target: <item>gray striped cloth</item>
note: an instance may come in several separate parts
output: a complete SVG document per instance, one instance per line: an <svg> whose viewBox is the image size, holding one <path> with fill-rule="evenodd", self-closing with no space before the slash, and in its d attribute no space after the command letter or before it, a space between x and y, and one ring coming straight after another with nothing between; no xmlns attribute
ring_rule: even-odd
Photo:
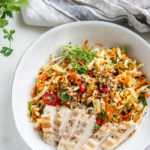
<svg viewBox="0 0 150 150"><path fill-rule="evenodd" d="M22 12L23 18L26 24L32 25L49 26L51 27L70 22L76 21L95 20L99 20L113 22L118 22L127 21L129 24L131 26L140 32L150 32L150 0L29 0L30 7L28 8L22 8Z"/></svg>

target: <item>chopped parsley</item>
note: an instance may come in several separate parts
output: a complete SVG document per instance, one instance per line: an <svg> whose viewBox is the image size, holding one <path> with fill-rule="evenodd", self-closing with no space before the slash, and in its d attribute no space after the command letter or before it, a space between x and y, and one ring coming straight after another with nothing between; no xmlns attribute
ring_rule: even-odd
<svg viewBox="0 0 150 150"><path fill-rule="evenodd" d="M123 90L122 86L121 88L120 86L119 91L122 92Z"/></svg>
<svg viewBox="0 0 150 150"><path fill-rule="evenodd" d="M112 62L112 63L116 64L117 62L114 57L111 58Z"/></svg>
<svg viewBox="0 0 150 150"><path fill-rule="evenodd" d="M61 91L60 98L62 102L64 102L68 101L68 100L70 97L71 96L66 93L67 90L66 89L62 89Z"/></svg>
<svg viewBox="0 0 150 150"><path fill-rule="evenodd" d="M147 102L144 96L144 94L141 94L139 97L139 99L142 101L143 105L143 109L146 105L147 107Z"/></svg>
<svg viewBox="0 0 150 150"><path fill-rule="evenodd" d="M94 130L98 130L100 126L101 125L95 124L94 126Z"/></svg>
<svg viewBox="0 0 150 150"><path fill-rule="evenodd" d="M48 71L49 74L52 74L54 72L52 71Z"/></svg>
<svg viewBox="0 0 150 150"><path fill-rule="evenodd" d="M28 104L28 110L31 111L31 108L32 104Z"/></svg>
<svg viewBox="0 0 150 150"><path fill-rule="evenodd" d="M98 114L99 119L106 120L107 116L106 112L104 110L103 112Z"/></svg>
<svg viewBox="0 0 150 150"><path fill-rule="evenodd" d="M121 50L122 51L127 55L128 51L128 47L127 46L123 46Z"/></svg>
<svg viewBox="0 0 150 150"><path fill-rule="evenodd" d="M147 86L149 83L149 81L144 82L146 83Z"/></svg>
<svg viewBox="0 0 150 150"><path fill-rule="evenodd" d="M42 104L42 106L41 104L42 108L46 108L45 107L46 104Z"/></svg>

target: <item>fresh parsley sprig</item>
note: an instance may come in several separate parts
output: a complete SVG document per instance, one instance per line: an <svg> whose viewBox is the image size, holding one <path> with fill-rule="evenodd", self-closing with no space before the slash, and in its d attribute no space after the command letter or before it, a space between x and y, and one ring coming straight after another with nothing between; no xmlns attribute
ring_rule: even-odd
<svg viewBox="0 0 150 150"><path fill-rule="evenodd" d="M9 46L5 46L1 48L0 53L4 55L4 56L8 56L12 53L13 49L12 50L11 46L13 39L13 35L15 32L15 30L11 30L9 31L5 28L8 24L8 20L6 19L11 18L13 18L13 12L20 12L22 6L27 7L28 7L28 0L0 0L0 27L2 30L4 34L3 38L8 40L9 44Z"/></svg>

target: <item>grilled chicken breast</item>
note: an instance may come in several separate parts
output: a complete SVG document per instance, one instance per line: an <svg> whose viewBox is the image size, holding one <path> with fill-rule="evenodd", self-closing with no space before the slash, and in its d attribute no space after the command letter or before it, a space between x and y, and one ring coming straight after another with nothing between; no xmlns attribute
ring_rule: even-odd
<svg viewBox="0 0 150 150"><path fill-rule="evenodd" d="M131 136L129 135L134 132L136 128L136 124L132 122L122 122L112 134L98 149L99 150L113 150L123 142L129 138L127 137Z"/></svg>
<svg viewBox="0 0 150 150"><path fill-rule="evenodd" d="M86 142L88 138L92 135L95 122L95 116L91 116L88 114L82 114L82 115L79 121L78 122L77 128L75 130L71 138L70 139L69 144L68 142L67 149L65 150L79 150L82 145Z"/></svg>
<svg viewBox="0 0 150 150"><path fill-rule="evenodd" d="M60 109L61 110L56 113L56 117L54 122L54 126L53 129L54 127L53 132L53 140L58 143L59 140L62 135L63 132L68 122L71 117L72 112L69 108L65 107L63 107Z"/></svg>
<svg viewBox="0 0 150 150"><path fill-rule="evenodd" d="M59 142L58 146L58 150L66 150L67 148L68 143L70 142L70 139L72 136L77 127L78 123L78 122L81 118L82 115L85 114L85 110L83 109L79 109L77 108L72 111L72 115L71 118L67 124L67 125L63 133L62 137Z"/></svg>
<svg viewBox="0 0 150 150"><path fill-rule="evenodd" d="M115 131L116 126L109 123L104 124L102 127L99 128L99 129L96 133L92 135L93 136L89 138L84 145L83 144L80 150L97 150L97 149L99 146L100 145Z"/></svg>
<svg viewBox="0 0 150 150"><path fill-rule="evenodd" d="M56 114L56 107L52 106L46 105L44 110L44 114L41 116L41 120L43 133L43 138L44 142L50 145L56 146L56 142L50 138L54 135L52 134L53 130L54 122Z"/></svg>

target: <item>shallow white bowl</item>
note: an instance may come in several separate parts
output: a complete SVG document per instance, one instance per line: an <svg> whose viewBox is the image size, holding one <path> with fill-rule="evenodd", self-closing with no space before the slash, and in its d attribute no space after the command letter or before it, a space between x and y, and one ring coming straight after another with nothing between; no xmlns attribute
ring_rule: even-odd
<svg viewBox="0 0 150 150"><path fill-rule="evenodd" d="M32 149L41 150L53 150L56 148L51 147L43 142L41 136L38 132L33 129L33 124L28 122L29 118L27 116L27 101L31 99L30 94L29 94L35 83L37 73L41 66L47 62L50 54L54 54L59 55L60 51L58 49L59 46L63 44L67 44L70 42L81 45L84 41L88 39L93 46L95 42L99 42L107 46L114 47L112 46L127 45L129 48L129 54L132 58L136 58L140 62L145 62L144 70L147 74L150 80L149 57L150 59L150 45L140 37L136 34L125 28L118 25L112 23L100 22L95 21L93 22L79 22L67 24L54 28L48 31L42 35L34 42L29 47L22 57L17 67L14 79L12 90L12 104L15 121L18 129L21 135L25 141ZM138 131L127 141L118 148L118 150L143 150L150 142L150 112L149 110L144 118ZM147 107L150 108L150 105Z"/></svg>

